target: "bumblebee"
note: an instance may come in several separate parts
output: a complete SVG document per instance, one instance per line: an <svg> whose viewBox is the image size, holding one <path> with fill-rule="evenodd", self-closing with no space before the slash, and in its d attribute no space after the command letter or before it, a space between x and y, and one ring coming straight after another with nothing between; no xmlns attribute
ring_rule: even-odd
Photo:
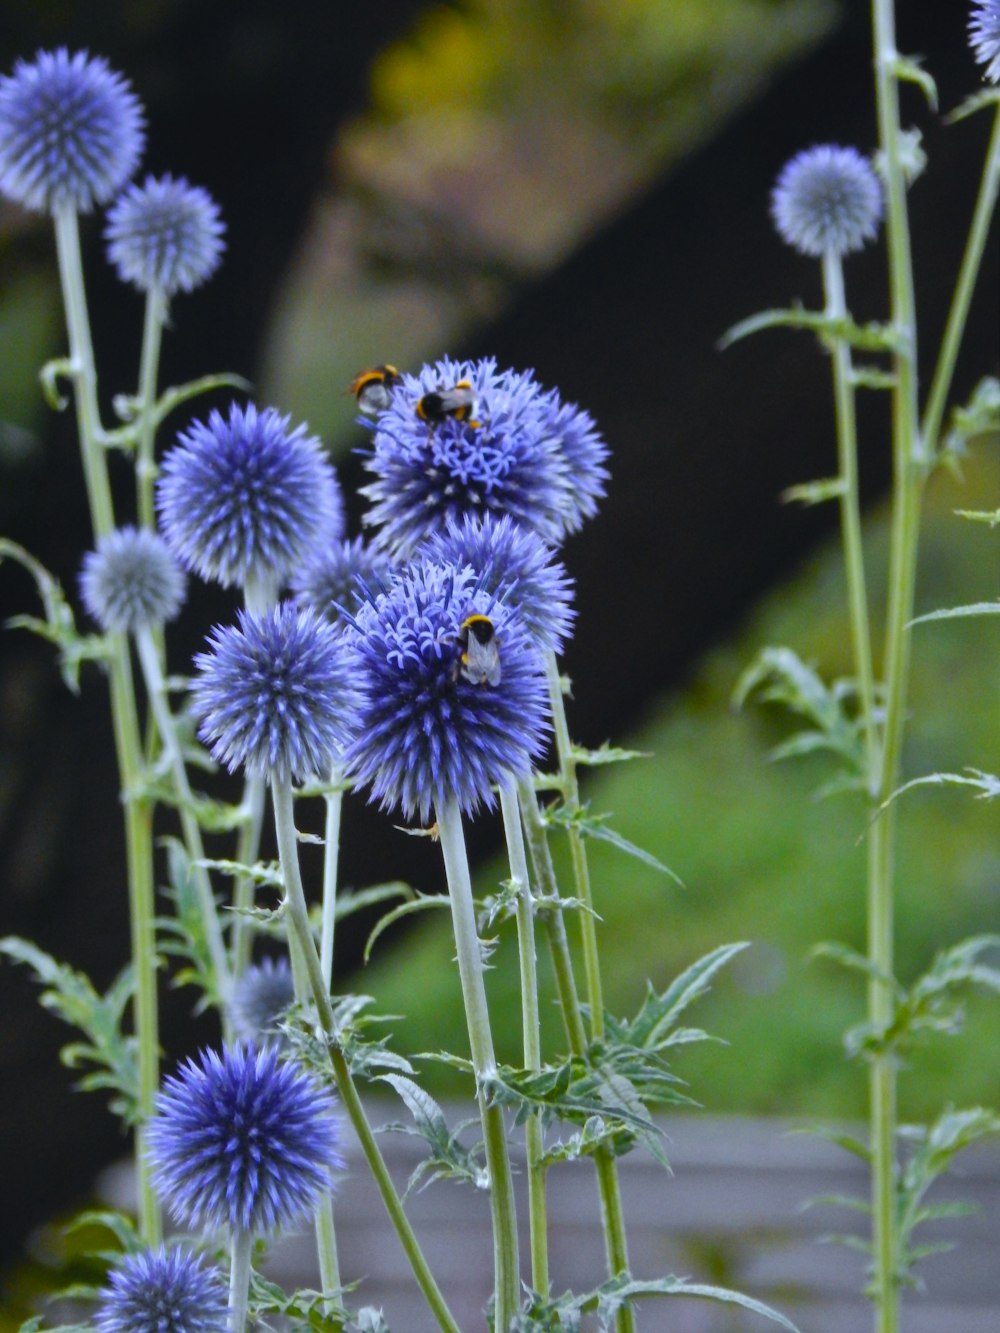
<svg viewBox="0 0 1000 1333"><path fill-rule="evenodd" d="M359 410L367 416L375 416L389 406L393 389L401 382L400 374L395 366L385 363L363 370L356 375L346 392L353 393L356 397Z"/></svg>
<svg viewBox="0 0 1000 1333"><path fill-rule="evenodd" d="M480 423L472 419L476 404L476 398L470 380L460 380L450 389L440 388L424 395L417 401L415 410L418 417L432 426L443 423L448 417L467 424L473 428L478 428Z"/></svg>
<svg viewBox="0 0 1000 1333"><path fill-rule="evenodd" d="M461 675L475 685L498 685L501 680L501 666L494 625L486 615L474 614L466 618L460 627L458 638L461 648L461 655L456 666L455 676Z"/></svg>

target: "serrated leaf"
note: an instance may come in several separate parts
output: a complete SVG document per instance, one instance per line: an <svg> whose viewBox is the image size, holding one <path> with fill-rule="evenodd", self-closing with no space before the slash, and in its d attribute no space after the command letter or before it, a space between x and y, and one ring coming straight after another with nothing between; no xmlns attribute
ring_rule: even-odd
<svg viewBox="0 0 1000 1333"><path fill-rule="evenodd" d="M608 825L610 814L590 815L589 804L571 810L560 802L545 807L543 814L544 823L551 825L555 824L575 831L582 837L604 842L655 870L668 876L682 888L684 884L677 874L651 854L632 843Z"/></svg>
<svg viewBox="0 0 1000 1333"><path fill-rule="evenodd" d="M781 492L780 498L783 503L800 503L807 507L842 497L846 492L846 486L842 477L835 477L794 485Z"/></svg>
<svg viewBox="0 0 1000 1333"><path fill-rule="evenodd" d="M865 956L850 946L837 941L821 941L811 948L807 956L809 959L820 958L829 960L848 970L860 972L869 979L878 980L889 986L899 995L903 995L903 990L894 977L885 973Z"/></svg>
<svg viewBox="0 0 1000 1333"><path fill-rule="evenodd" d="M630 761L635 759L651 757L651 752L624 749L611 746L609 742L605 742L598 749L594 750L574 745L571 750L571 757L577 765L597 766Z"/></svg>
<svg viewBox="0 0 1000 1333"><path fill-rule="evenodd" d="M379 1075L379 1081L385 1082L397 1092L413 1118L415 1131L409 1131L403 1126L388 1127L418 1133L430 1147L430 1156L419 1163L411 1174L406 1191L407 1195L418 1186L423 1187L437 1179L451 1179L469 1182L479 1189L488 1189L488 1172L474 1149L468 1149L460 1142L459 1133L471 1122L466 1121L452 1133L449 1129L443 1112L435 1100L412 1079L393 1073Z"/></svg>
<svg viewBox="0 0 1000 1333"><path fill-rule="evenodd" d="M606 1329L621 1306L643 1298L658 1296L685 1296L738 1306L780 1325L791 1333L799 1333L795 1325L783 1315L763 1303L736 1291L716 1286L690 1282L686 1279L670 1276L659 1279L641 1281L626 1274L609 1280L598 1289L597 1314Z"/></svg>
<svg viewBox="0 0 1000 1333"><path fill-rule="evenodd" d="M635 1019L630 1021L611 1020L611 1030L617 1039L642 1049L654 1049L664 1042L675 1022L689 1005L706 993L714 976L730 960L749 946L746 941L718 947L695 962L670 983L663 992L657 993L651 983L647 982L647 994Z"/></svg>
<svg viewBox="0 0 1000 1333"><path fill-rule="evenodd" d="M360 911L364 911L396 898L411 899L416 891L403 881L391 881L347 893L338 893L334 914L336 922L346 919Z"/></svg>
<svg viewBox="0 0 1000 1333"><path fill-rule="evenodd" d="M391 925L403 918L428 909L450 908L449 898L444 895L427 895L416 892L414 897L386 913L381 917L369 935L363 954L363 962L368 963L374 945L383 932Z"/></svg>
<svg viewBox="0 0 1000 1333"><path fill-rule="evenodd" d="M900 335L889 325L875 322L860 326L848 317L832 317L822 312L814 312L794 307L785 309L774 309L761 312L733 325L719 341L719 349L725 350L736 342L759 331L781 327L809 330L827 340L868 351L898 351L903 343Z"/></svg>

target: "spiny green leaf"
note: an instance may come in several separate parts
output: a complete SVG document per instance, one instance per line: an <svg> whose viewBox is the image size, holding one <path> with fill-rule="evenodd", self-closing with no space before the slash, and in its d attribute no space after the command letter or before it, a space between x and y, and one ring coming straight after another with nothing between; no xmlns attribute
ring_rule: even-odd
<svg viewBox="0 0 1000 1333"><path fill-rule="evenodd" d="M650 757L650 752L624 749L611 746L609 742L605 742L598 749L594 750L574 745L571 750L571 756L574 762L579 765L596 766L625 762L640 758Z"/></svg>
<svg viewBox="0 0 1000 1333"><path fill-rule="evenodd" d="M690 1282L686 1279L673 1276L644 1281L632 1278L630 1274L622 1274L607 1281L598 1289L597 1312L603 1328L607 1328L621 1307L643 1298L659 1296L673 1296L694 1297L738 1306L780 1325L791 1333L798 1333L796 1326L784 1316L770 1307L739 1292L716 1286ZM592 1308L588 1300L584 1310Z"/></svg>
<svg viewBox="0 0 1000 1333"><path fill-rule="evenodd" d="M667 875L683 888L683 883L677 874L651 854L633 844L608 825L611 814L590 815L589 804L572 809L560 801L546 807L543 813L543 821L549 825L557 825L574 830L582 837L604 842L660 872Z"/></svg>
<svg viewBox="0 0 1000 1333"><path fill-rule="evenodd" d="M617 1040L642 1049L656 1049L665 1043L677 1020L688 1006L707 992L714 976L730 960L749 946L746 941L718 947L698 960L686 969L659 994L648 981L646 998L634 1020L609 1020L609 1029Z"/></svg>
<svg viewBox="0 0 1000 1333"><path fill-rule="evenodd" d="M374 945L383 932L391 925L403 918L425 910L447 908L451 905L446 895L430 895L415 893L413 897L383 915L370 933L364 949L363 960L367 965Z"/></svg>
<svg viewBox="0 0 1000 1333"><path fill-rule="evenodd" d="M986 88L971 95L944 118L946 124L953 124L987 107L1000 111L1000 88Z"/></svg>
<svg viewBox="0 0 1000 1333"><path fill-rule="evenodd" d="M921 615L908 622L910 626L937 620L1000 614L1000 599L996 600L940 609Z"/></svg>
<svg viewBox="0 0 1000 1333"><path fill-rule="evenodd" d="M841 476L794 485L781 492L780 498L783 503L800 503L807 507L842 497L846 492L846 485Z"/></svg>
<svg viewBox="0 0 1000 1333"><path fill-rule="evenodd" d="M451 1133L443 1112L435 1100L412 1079L398 1074L388 1073L379 1076L379 1080L391 1086L403 1101L413 1118L415 1129L400 1125L388 1125L385 1129L419 1134L430 1147L430 1155L418 1164L407 1183L407 1194L419 1186L423 1187L437 1179L450 1179L469 1182L479 1189L488 1188L488 1173L477 1149L465 1148L458 1135L473 1121L465 1121Z"/></svg>
<svg viewBox="0 0 1000 1333"><path fill-rule="evenodd" d="M828 341L839 342L861 350L874 351L891 351L899 349L902 344L901 336L890 325L872 322L861 327L848 317L832 317L822 312L814 312L794 307L785 309L773 309L753 315L731 327L718 344L721 350L754 333L771 328L784 327L810 330Z"/></svg>
<svg viewBox="0 0 1000 1333"><path fill-rule="evenodd" d="M990 511L975 511L963 509L958 509L954 511L956 515L972 521L985 523L992 527L1000 526L1000 508Z"/></svg>

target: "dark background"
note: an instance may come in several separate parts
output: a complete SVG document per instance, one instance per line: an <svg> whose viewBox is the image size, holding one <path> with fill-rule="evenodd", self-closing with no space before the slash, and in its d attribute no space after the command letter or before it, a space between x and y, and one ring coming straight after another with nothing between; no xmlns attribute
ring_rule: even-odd
<svg viewBox="0 0 1000 1333"><path fill-rule="evenodd" d="M776 241L766 213L769 185L788 156L813 142L874 143L867 6L852 4L845 22L821 48L782 74L758 102L554 273L522 290L501 320L451 355L494 354L500 363L527 367L593 412L612 446L613 483L601 515L564 553L578 586L579 627L566 663L574 682L572 726L586 744L621 737L653 695L680 683L705 648L731 632L759 593L801 558L836 519L833 508L778 511L776 496L787 484L830 473L833 450L825 367L810 338L773 332L719 354L716 340L736 319L796 297L819 304L819 273ZM361 5L190 3L6 6L0 65L57 43L98 52L131 78L147 109L150 139L143 170L180 172L211 189L228 223L226 261L187 319L183 338L165 340L161 383L177 383L221 366L258 379L262 343L279 286L328 171L330 144L338 125L362 106L370 57L410 23L419 5L387 0L376 11ZM108 817L118 800L104 684L91 670L77 699L63 689L47 648L23 635L3 635L0 716L4 762L0 856L3 932L27 936L106 986L127 954L121 821ZM12 1257L30 1227L86 1192L96 1166L125 1148L99 1098L74 1095L56 1054L68 1033L40 1011L26 972L0 965L0 1058L2 1062L0 1258ZM910 195L925 358L942 327L988 132L988 115L948 130L925 115L916 90L906 90L906 114L924 125L931 169ZM89 538L71 419L49 417L42 456L3 478L0 531L26 545L71 588ZM401 877L426 890L439 886L438 856L419 839L385 837L386 820L352 797L345 822L341 877L348 886ZM926 55L947 110L976 84L960 5L899 5L900 49ZM95 342L104 385L129 384L135 375L135 297L96 261L88 269ZM980 375L997 370L998 253L990 249L953 392L963 400ZM851 305L860 320L884 315L883 256L879 247L850 260ZM162 1044L173 1055L215 1035L190 1019L190 996L166 994ZM177 660L201 646L201 627L231 614L222 596L201 588L176 642ZM3 239L2 265L52 262L48 228ZM35 608L25 577L4 566L0 581L4 615ZM864 494L873 500L885 485L888 449L864 459ZM355 964L366 925L338 936L340 974ZM863 430L877 430L886 405L872 394L862 396ZM342 473L349 496L361 476L355 459ZM90 227L85 261L98 255L99 229ZM473 848L483 852L493 831L483 824Z"/></svg>

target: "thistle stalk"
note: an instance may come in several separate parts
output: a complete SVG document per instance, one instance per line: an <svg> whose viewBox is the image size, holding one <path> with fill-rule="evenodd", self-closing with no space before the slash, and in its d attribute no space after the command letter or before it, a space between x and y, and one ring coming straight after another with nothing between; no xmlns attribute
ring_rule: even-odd
<svg viewBox="0 0 1000 1333"><path fill-rule="evenodd" d="M166 318L167 303L163 288L155 284L148 290L145 306L139 382L138 441L136 468L137 508L140 525L155 531L154 485L156 474L156 464L154 455L158 369L163 326Z"/></svg>

